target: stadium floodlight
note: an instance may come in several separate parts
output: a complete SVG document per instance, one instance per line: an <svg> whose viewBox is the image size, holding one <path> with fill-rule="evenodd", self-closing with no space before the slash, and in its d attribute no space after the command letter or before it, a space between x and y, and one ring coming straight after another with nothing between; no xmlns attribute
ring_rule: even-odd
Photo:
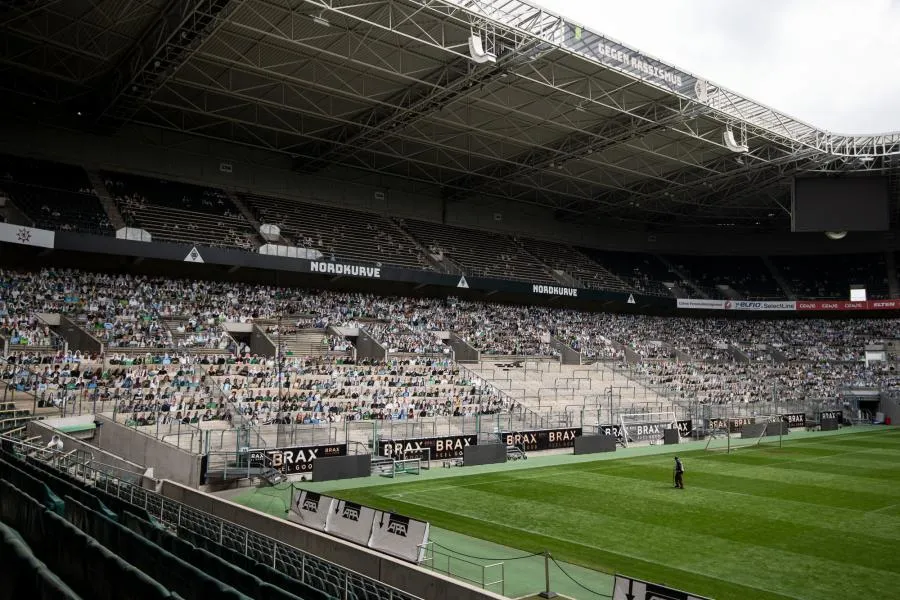
<svg viewBox="0 0 900 600"><path fill-rule="evenodd" d="M469 39L469 49L472 60L479 64L490 63L496 63L497 58L493 52L489 52L485 50L481 36L478 32L473 32Z"/></svg>
<svg viewBox="0 0 900 600"><path fill-rule="evenodd" d="M743 139L740 144L735 138L734 131L730 128L727 127L723 135L724 144L732 151L738 153L746 153L750 151L745 139Z"/></svg>
<svg viewBox="0 0 900 600"><path fill-rule="evenodd" d="M323 27L330 27L330 22L324 15L324 11L312 17L313 22Z"/></svg>

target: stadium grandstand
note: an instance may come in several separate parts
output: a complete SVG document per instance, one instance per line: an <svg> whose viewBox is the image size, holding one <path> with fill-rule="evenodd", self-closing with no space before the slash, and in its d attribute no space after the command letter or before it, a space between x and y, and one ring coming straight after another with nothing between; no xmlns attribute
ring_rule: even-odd
<svg viewBox="0 0 900 600"><path fill-rule="evenodd" d="M812 444L840 428L864 429L900 419L900 285L896 231L900 197L900 133L858 136L825 132L539 7L517 0L113 0L41 2L0 2L0 86L5 100L0 122L0 539L4 561L0 598L17 598L161 598L227 597L363 600L482 600L550 594L550 581L569 598L620 598L618 571L721 598L806 598L785 578L764 588L723 569L694 577L659 555L634 549L631 563L602 562L588 543L548 549L546 538L483 551L532 555L536 566L489 575L502 560L473 563L482 546L451 555L440 511L394 514L417 506L407 498L366 496L379 506L325 496L327 479L418 480L476 472L480 487L508 473L485 470L474 461L568 460L579 440L600 440L630 458L650 460L671 442L690 444L685 452L745 439L761 446L773 424ZM833 220L818 220L803 212L804 186L834 184ZM852 577L860 592L885 595L884 578L862 572ZM498 522L496 538L507 545L530 521ZM322 505L360 526L302 517Z"/></svg>

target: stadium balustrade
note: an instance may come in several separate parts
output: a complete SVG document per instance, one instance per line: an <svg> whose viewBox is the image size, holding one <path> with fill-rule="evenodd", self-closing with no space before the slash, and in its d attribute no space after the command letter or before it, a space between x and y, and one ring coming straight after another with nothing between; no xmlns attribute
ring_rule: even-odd
<svg viewBox="0 0 900 600"><path fill-rule="evenodd" d="M761 258L757 256L693 256L676 255L667 257L688 279L706 291L709 298L733 298L726 293L718 286L727 285L742 299L762 300L785 299L785 294Z"/></svg>
<svg viewBox="0 0 900 600"><path fill-rule="evenodd" d="M3 437L0 455L0 522L0 547L16 547L16 557L36 570L35 581L5 578L0 597L18 598L49 589L55 598L119 599L125 588L130 598L151 600L184 597L260 598L270 600L345 598L349 600L416 600L413 596L252 531L174 501L108 473L55 459L53 454L9 437ZM8 596L10 589L30 592L23 596ZM84 481L75 478L69 471L82 473Z"/></svg>
<svg viewBox="0 0 900 600"><path fill-rule="evenodd" d="M464 269L466 274L482 277L502 279L512 279L530 282L559 283L551 276L509 236L416 220L404 220L404 226L425 247L430 249L436 254L441 253Z"/></svg>
<svg viewBox="0 0 900 600"><path fill-rule="evenodd" d="M260 222L280 226L281 234L293 245L319 253L324 260L346 260L427 270L431 268L422 249L391 221L379 215L346 209L254 195L241 195L242 199Z"/></svg>
<svg viewBox="0 0 900 600"><path fill-rule="evenodd" d="M787 281L795 296L800 299L849 299L851 284L865 285L869 299L881 299L889 297L886 258L883 253L867 254L816 256L780 256L771 258L773 263Z"/></svg>
<svg viewBox="0 0 900 600"><path fill-rule="evenodd" d="M216 189L122 173L102 172L101 176L128 226L144 229L150 233L155 241L164 241L220 247L234 247L253 251L262 242L226 193Z"/></svg>
<svg viewBox="0 0 900 600"><path fill-rule="evenodd" d="M551 268L567 273L580 282L584 288L593 289L623 291L634 291L624 282L601 265L594 261L578 250L564 244L539 240L525 239L522 244L529 252L541 260Z"/></svg>
<svg viewBox="0 0 900 600"><path fill-rule="evenodd" d="M576 248L601 265L611 273L627 284L629 288L641 294L666 297L672 297L671 291L665 286L663 282L672 282L678 279L674 274L670 273L665 265L657 258L648 254L607 251L585 248Z"/></svg>
<svg viewBox="0 0 900 600"><path fill-rule="evenodd" d="M108 218L84 170L75 166L34 159L0 155L0 196L6 195L37 227L57 231L73 231L101 235L110 235L114 232Z"/></svg>

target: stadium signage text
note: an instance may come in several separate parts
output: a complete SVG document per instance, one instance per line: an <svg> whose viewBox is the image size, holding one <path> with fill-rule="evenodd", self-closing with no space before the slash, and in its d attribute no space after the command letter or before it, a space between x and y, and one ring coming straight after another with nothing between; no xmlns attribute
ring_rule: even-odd
<svg viewBox="0 0 900 600"><path fill-rule="evenodd" d="M819 413L820 421L828 419L834 419L838 421L838 423L843 423L843 411L824 411Z"/></svg>
<svg viewBox="0 0 900 600"><path fill-rule="evenodd" d="M806 417L805 413L791 413L782 415L783 421L787 423L789 427L806 427Z"/></svg>
<svg viewBox="0 0 900 600"><path fill-rule="evenodd" d="M678 309L705 310L766 311L823 311L900 310L900 300L848 301L829 300L765 301L727 300L705 299L690 299L680 298L675 302Z"/></svg>
<svg viewBox="0 0 900 600"><path fill-rule="evenodd" d="M647 422L643 423L635 423L627 425L628 437L628 442L643 442L663 439L665 430L671 428L671 422ZM620 442L625 440L622 429L621 424L609 424L599 426L599 433L603 435L615 436ZM685 437L689 435L692 430L693 426L691 419L686 421L678 421L677 426L680 437Z"/></svg>
<svg viewBox="0 0 900 600"><path fill-rule="evenodd" d="M601 425L599 428L599 433L603 435L611 436L615 436L617 440L622 441L623 437L620 425L616 424L610 424L606 425Z"/></svg>
<svg viewBox="0 0 900 600"><path fill-rule="evenodd" d="M766 301L726 300L702 299L677 299L677 308L686 309L709 310L765 311L793 311L797 310L797 302L793 301Z"/></svg>
<svg viewBox="0 0 900 600"><path fill-rule="evenodd" d="M408 517L404 517L400 515L391 514L389 517L389 521L386 532L403 537L407 537L408 533L410 520Z"/></svg>
<svg viewBox="0 0 900 600"><path fill-rule="evenodd" d="M679 437L689 437L693 429L693 424L692 420L678 420L677 423L677 427L679 431Z"/></svg>
<svg viewBox="0 0 900 600"><path fill-rule="evenodd" d="M640 54L635 52L621 49L601 41L596 45L599 56L611 59L631 69L660 80L672 86L680 87L684 85L683 79L681 75L653 64Z"/></svg>
<svg viewBox="0 0 900 600"><path fill-rule="evenodd" d="M740 433L742 428L747 425L752 425L756 423L755 417L741 417L728 419L716 418L710 419L708 427L712 430L720 430L725 429L727 423L729 433Z"/></svg>
<svg viewBox="0 0 900 600"><path fill-rule="evenodd" d="M354 503L349 502L345 502L341 515L342 518L356 522L360 520L362 506Z"/></svg>
<svg viewBox="0 0 900 600"><path fill-rule="evenodd" d="M766 311L794 311L796 307L794 301L751 301L739 300L737 301L726 302L726 309L737 310Z"/></svg>
<svg viewBox="0 0 900 600"><path fill-rule="evenodd" d="M347 452L347 444L331 444L331 445L254 450L250 450L250 464L254 467L265 467L270 466L284 474L312 473L315 459L320 457L337 456L345 456Z"/></svg>
<svg viewBox="0 0 900 600"><path fill-rule="evenodd" d="M857 302L849 301L797 301L797 311L805 311L868 310L873 309L875 304L879 305L879 310L892 309L898 308L897 304L885 301L861 301Z"/></svg>
<svg viewBox="0 0 900 600"><path fill-rule="evenodd" d="M364 266L322 261L310 261L310 272L317 273L339 275L344 275L368 278L381 278L381 271L380 267L368 267Z"/></svg>
<svg viewBox="0 0 900 600"><path fill-rule="evenodd" d="M296 506L298 510L302 510L314 513L318 512L319 505L321 497L318 493L310 492L305 493L305 497L302 493L297 495Z"/></svg>
<svg viewBox="0 0 900 600"><path fill-rule="evenodd" d="M393 440L383 440L379 442L378 452L380 456L400 459L407 458L424 457L424 449L430 449L430 459L442 459L463 457L464 447L477 445L477 435L463 435L441 437Z"/></svg>
<svg viewBox="0 0 900 600"><path fill-rule="evenodd" d="M575 297L578 297L578 288L571 288L552 286L534 284L532 288L533 293L538 294Z"/></svg>
<svg viewBox="0 0 900 600"><path fill-rule="evenodd" d="M582 435L582 428L566 428L562 429L538 430L511 432L501 432L502 439L507 446L515 446L520 447L526 451L536 451L574 447L575 438Z"/></svg>

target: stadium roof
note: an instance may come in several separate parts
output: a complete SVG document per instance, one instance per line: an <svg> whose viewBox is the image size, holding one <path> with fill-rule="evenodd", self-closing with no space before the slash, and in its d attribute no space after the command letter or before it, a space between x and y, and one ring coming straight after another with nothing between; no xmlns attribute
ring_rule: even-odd
<svg viewBox="0 0 900 600"><path fill-rule="evenodd" d="M314 173L342 164L379 176L389 174L438 186L449 200L492 196L554 208L559 219L590 219L639 226L705 226L787 230L791 175L815 172L869 171L890 174L895 206L900 195L900 133L851 136L823 131L520 0L242 0L18 0L0 2L0 89L32 118L71 124L72 119L110 133L130 122L282 152L294 156L296 169Z"/></svg>

